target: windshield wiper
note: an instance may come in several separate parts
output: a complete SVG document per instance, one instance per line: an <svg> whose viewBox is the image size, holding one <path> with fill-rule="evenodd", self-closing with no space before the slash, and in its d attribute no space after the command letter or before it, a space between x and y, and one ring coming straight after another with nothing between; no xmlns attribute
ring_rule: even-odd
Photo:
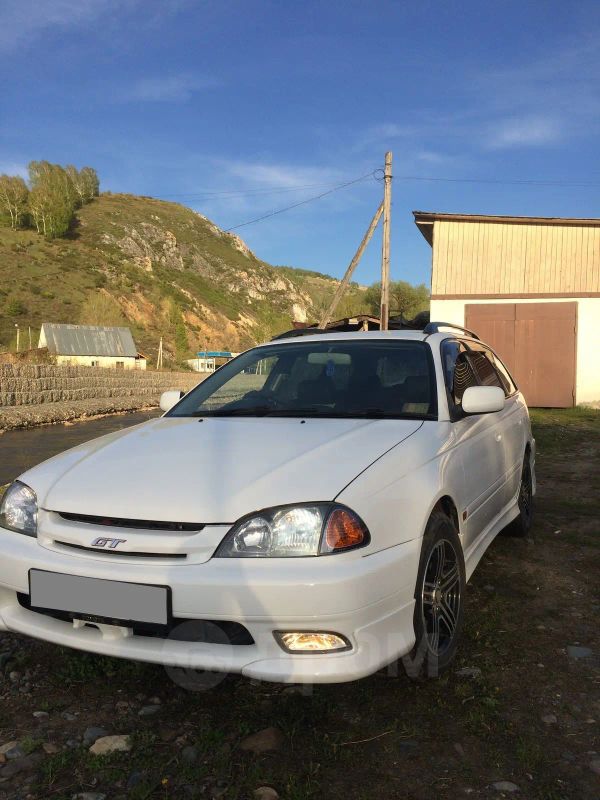
<svg viewBox="0 0 600 800"><path fill-rule="evenodd" d="M190 416L198 417L221 416L264 416L272 412L272 408L269 406L254 406L250 407L229 409L225 408L193 412Z"/></svg>

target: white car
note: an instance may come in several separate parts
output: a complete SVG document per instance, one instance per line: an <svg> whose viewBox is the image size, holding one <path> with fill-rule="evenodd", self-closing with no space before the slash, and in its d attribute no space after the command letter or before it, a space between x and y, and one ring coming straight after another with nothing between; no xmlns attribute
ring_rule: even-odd
<svg viewBox="0 0 600 800"><path fill-rule="evenodd" d="M24 473L7 489L0 507L0 628L86 651L192 669L240 673L250 678L287 682L337 682L358 679L406 656L414 672L438 673L452 661L461 629L465 584L496 534L509 524L522 535L530 529L533 508L535 447L525 401L499 358L471 332L434 322L421 331L329 333L280 338L241 354L180 399L179 391L164 394L162 417L89 442L61 454Z"/></svg>

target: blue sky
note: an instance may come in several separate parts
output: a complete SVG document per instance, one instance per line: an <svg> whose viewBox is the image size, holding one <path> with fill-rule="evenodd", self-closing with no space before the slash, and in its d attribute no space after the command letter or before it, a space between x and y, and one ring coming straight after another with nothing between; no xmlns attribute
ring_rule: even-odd
<svg viewBox="0 0 600 800"><path fill-rule="evenodd" d="M0 171L21 172L31 158L97 167L103 189L153 195L186 203L228 228L380 168L386 148L394 152L394 176L391 277L429 282L430 250L412 222L412 209L473 213L593 216L600 215L600 4L546 0L523 2L435 2L244 0L4 0L0 6L0 62L4 76L0 93ZM341 276L379 201L382 185L371 178L323 199L238 231L259 256L272 263L309 267ZM485 181L534 179L597 185L540 186L412 180L406 178L473 178ZM355 277L365 284L377 280L381 239L375 238Z"/></svg>

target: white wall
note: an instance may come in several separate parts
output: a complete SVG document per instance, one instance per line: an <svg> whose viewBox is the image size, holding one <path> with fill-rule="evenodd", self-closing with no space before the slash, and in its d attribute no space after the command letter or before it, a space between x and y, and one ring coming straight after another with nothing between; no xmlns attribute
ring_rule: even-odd
<svg viewBox="0 0 600 800"><path fill-rule="evenodd" d="M115 357L93 356L66 356L56 355L56 364L64 364L76 366L92 366L95 361L95 366L102 367L115 368L116 362L123 362L123 369L146 369L146 359L136 359L132 357Z"/></svg>
<svg viewBox="0 0 600 800"><path fill-rule="evenodd" d="M578 302L577 338L576 404L600 402L600 298L550 298L546 300L542 298L528 299L480 299L474 298L455 300L431 300L431 320L449 322L461 325L465 325L465 304L476 304L560 302Z"/></svg>

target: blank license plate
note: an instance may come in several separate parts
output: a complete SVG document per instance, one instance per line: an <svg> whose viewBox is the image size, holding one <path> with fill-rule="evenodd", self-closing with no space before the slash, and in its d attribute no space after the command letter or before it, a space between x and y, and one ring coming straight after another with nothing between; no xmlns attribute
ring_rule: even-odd
<svg viewBox="0 0 600 800"><path fill-rule="evenodd" d="M30 604L35 607L72 613L76 618L77 614L127 622L136 622L166 625L168 621L169 593L168 587L146 585L76 576L31 569L29 574L30 580Z"/></svg>

